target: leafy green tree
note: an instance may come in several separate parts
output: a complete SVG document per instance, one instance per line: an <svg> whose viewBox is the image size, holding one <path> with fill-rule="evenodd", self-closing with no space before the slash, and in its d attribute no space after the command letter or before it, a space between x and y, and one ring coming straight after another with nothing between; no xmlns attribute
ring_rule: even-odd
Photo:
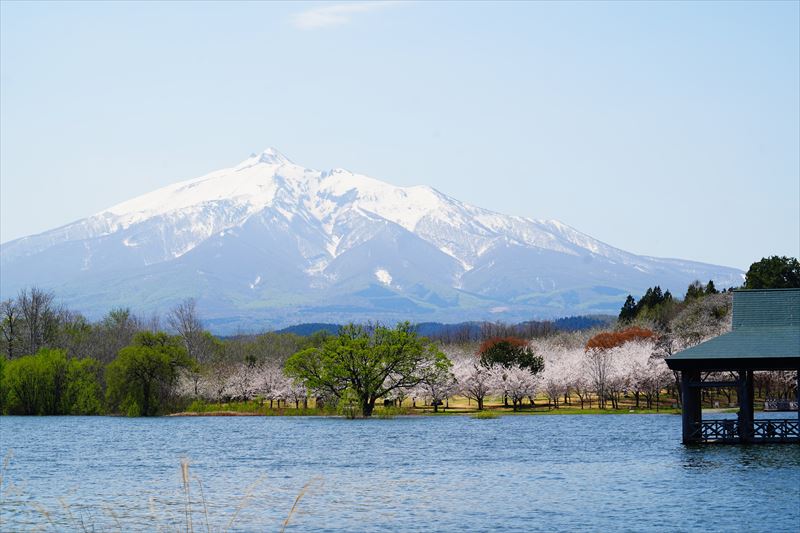
<svg viewBox="0 0 800 533"><path fill-rule="evenodd" d="M5 369L7 365L7 360L4 355L0 354L0 414L6 413L6 407L7 399L8 395L7 388L4 377L5 373Z"/></svg>
<svg viewBox="0 0 800 533"><path fill-rule="evenodd" d="M151 416L159 413L171 397L181 370L193 367L193 361L189 358L181 340L161 332L157 333L143 332L135 335L133 344L120 350L119 355L106 369L107 397L109 407L112 411L125 413L130 416Z"/></svg>
<svg viewBox="0 0 800 533"><path fill-rule="evenodd" d="M64 350L42 349L37 354L26 356L10 361L3 359L2 386L0 404L2 411L14 414L31 415L99 414L103 411L102 383L101 379L103 368L99 361L87 358L81 359L68 359Z"/></svg>
<svg viewBox="0 0 800 533"><path fill-rule="evenodd" d="M480 358L481 364L487 368L497 365L507 368L514 366L529 369L534 375L544 370L544 360L541 356L536 355L526 340L515 337L493 337L483 342L478 351Z"/></svg>
<svg viewBox="0 0 800 533"><path fill-rule="evenodd" d="M719 291L716 288L714 284L713 280L709 280L705 288L705 294L708 295L714 294L718 294Z"/></svg>
<svg viewBox="0 0 800 533"><path fill-rule="evenodd" d="M772 256L768 258L763 258L759 261L752 264L747 272L745 281L744 288L749 289L794 288L800 288L800 263L796 258L786 257Z"/></svg>
<svg viewBox="0 0 800 533"><path fill-rule="evenodd" d="M69 414L76 415L95 415L103 413L103 393L102 378L104 371L104 367L100 361L90 358L69 360L67 368L67 386L64 401L64 411Z"/></svg>
<svg viewBox="0 0 800 533"><path fill-rule="evenodd" d="M483 342L478 350L481 365L487 368L498 366L508 369L515 366L527 369L534 375L544 370L544 358L536 355L526 340L510 336L508 337L492 337ZM508 394L504 392L503 397L504 406L508 406ZM505 372L503 378L504 383L507 378Z"/></svg>
<svg viewBox="0 0 800 533"><path fill-rule="evenodd" d="M449 368L451 363L441 351L425 338L418 337L411 325L407 322L398 324L394 329L377 325L372 332L361 326L352 324L342 327L338 335L325 339L320 347L311 347L295 353L286 361L285 370L289 376L303 380L309 389L330 393L339 400L357 398L363 416L370 417L377 400L385 397L395 390L414 387L438 369Z"/></svg>
<svg viewBox="0 0 800 533"><path fill-rule="evenodd" d="M351 420L356 418L364 411L361 405L361 401L356 391L350 388L346 388L340 395L337 404L337 413Z"/></svg>
<svg viewBox="0 0 800 533"><path fill-rule="evenodd" d="M67 369L68 365L65 353L61 350L43 349L36 354L25 356L6 362L3 374L3 388L7 392L6 405L7 411L12 414L31 415L49 415L66 414L63 400L67 389Z"/></svg>

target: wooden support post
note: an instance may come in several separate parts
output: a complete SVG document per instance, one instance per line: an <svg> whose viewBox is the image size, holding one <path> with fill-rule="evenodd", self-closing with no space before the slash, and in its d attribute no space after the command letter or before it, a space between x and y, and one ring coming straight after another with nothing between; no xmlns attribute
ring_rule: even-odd
<svg viewBox="0 0 800 533"><path fill-rule="evenodd" d="M683 370L681 374L682 423L683 443L686 444L700 442L701 438L697 434L702 417L701 408L701 388L694 386L694 384L700 381L700 372L692 370Z"/></svg>
<svg viewBox="0 0 800 533"><path fill-rule="evenodd" d="M739 370L739 399L740 407L738 417L738 421L740 442L745 443L752 442L754 434L754 397L753 374L753 370Z"/></svg>

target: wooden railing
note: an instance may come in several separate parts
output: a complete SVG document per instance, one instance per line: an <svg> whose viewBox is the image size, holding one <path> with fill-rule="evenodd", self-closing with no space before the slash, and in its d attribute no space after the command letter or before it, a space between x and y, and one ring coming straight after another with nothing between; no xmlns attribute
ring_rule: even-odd
<svg viewBox="0 0 800 533"><path fill-rule="evenodd" d="M754 439L767 442L775 442L800 441L800 420L796 419L763 419L754 421Z"/></svg>
<svg viewBox="0 0 800 533"><path fill-rule="evenodd" d="M800 442L800 419L759 419L754 421L751 441L757 443ZM739 421L735 419L718 419L714 420L704 420L695 426L691 439L696 442L717 443L737 443L742 441Z"/></svg>
<svg viewBox="0 0 800 533"><path fill-rule="evenodd" d="M720 420L704 420L697 425L693 437L702 442L739 442L739 425L737 419L722 419Z"/></svg>

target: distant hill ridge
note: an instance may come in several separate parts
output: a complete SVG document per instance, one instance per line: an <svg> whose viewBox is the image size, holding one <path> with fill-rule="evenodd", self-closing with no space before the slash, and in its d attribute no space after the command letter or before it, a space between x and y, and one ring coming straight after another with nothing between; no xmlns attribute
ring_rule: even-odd
<svg viewBox="0 0 800 533"><path fill-rule="evenodd" d="M473 340L480 339L488 329L494 328L524 336L526 332L541 331L549 329L557 331L575 331L608 326L614 322L617 318L610 316L576 316L560 318L552 321L531 321L515 324L500 324L480 322L465 322L453 324L430 322L416 324L416 330L419 335L427 337L451 337L462 336L466 339ZM301 336L309 336L321 332L325 332L332 335L337 334L341 326L340 324L324 323L304 323L277 330L276 333L289 333Z"/></svg>

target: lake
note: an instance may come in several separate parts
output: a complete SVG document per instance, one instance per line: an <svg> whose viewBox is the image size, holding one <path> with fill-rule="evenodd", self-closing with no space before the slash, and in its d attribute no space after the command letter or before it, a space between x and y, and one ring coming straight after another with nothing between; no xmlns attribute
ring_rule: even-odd
<svg viewBox="0 0 800 533"><path fill-rule="evenodd" d="M3 476L0 530L72 530L175 531L187 528L187 507L181 479L180 459L190 459L190 517L194 531L278 531L300 493L302 495L287 531L771 531L797 531L800 526L800 445L683 447L680 442L680 416L670 415L559 415L553 416L507 416L492 420L475 420L462 416L356 420L309 417L225 417L136 419L108 417L0 417L0 452L10 460Z"/></svg>

